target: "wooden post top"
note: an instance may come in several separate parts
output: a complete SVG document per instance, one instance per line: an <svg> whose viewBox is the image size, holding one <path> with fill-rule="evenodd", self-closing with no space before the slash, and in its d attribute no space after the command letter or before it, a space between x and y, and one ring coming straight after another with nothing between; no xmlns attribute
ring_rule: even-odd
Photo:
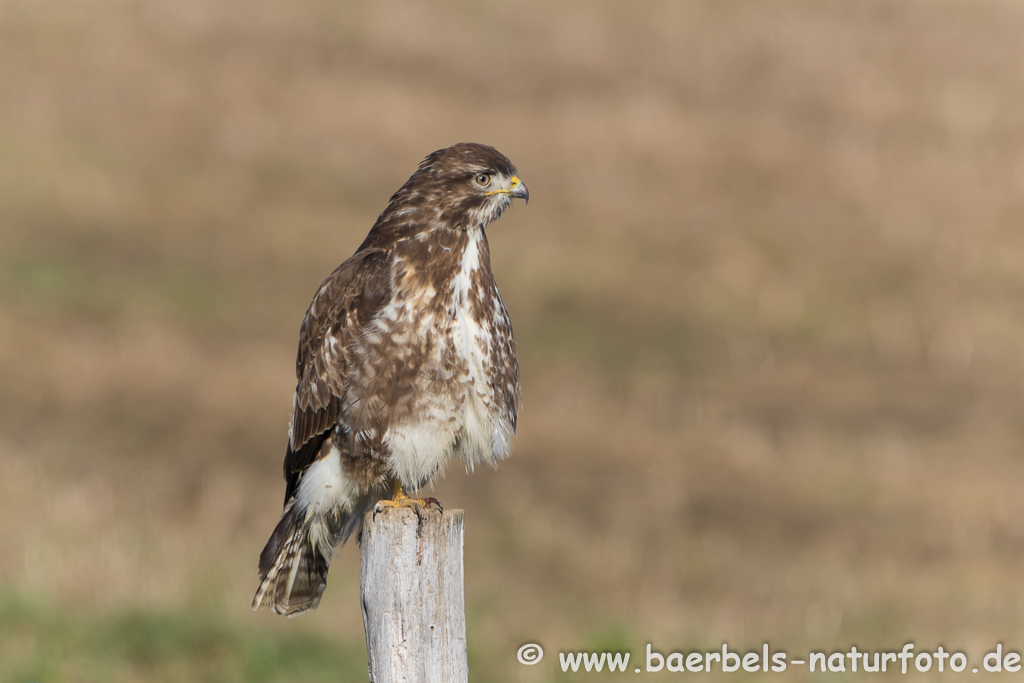
<svg viewBox="0 0 1024 683"><path fill-rule="evenodd" d="M421 682L426 683L458 683L468 681L464 595L463 562L464 511L383 507L379 512L369 511L364 518L361 541L361 594L370 678L375 683Z"/></svg>

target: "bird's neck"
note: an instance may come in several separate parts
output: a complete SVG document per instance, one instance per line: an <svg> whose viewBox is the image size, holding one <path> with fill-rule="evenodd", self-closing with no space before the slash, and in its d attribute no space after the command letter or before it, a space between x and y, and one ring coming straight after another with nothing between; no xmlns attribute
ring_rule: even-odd
<svg viewBox="0 0 1024 683"><path fill-rule="evenodd" d="M429 227L396 241L393 248L394 260L394 284L399 287L417 287L428 286L438 293L450 290L452 282L461 275L480 270L484 273L490 273L489 247L484 229L480 227L463 230L436 227Z"/></svg>

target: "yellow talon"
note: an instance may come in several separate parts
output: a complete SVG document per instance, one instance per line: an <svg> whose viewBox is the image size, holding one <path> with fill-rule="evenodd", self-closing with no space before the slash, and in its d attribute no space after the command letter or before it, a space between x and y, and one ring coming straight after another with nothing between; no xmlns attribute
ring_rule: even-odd
<svg viewBox="0 0 1024 683"><path fill-rule="evenodd" d="M436 506L439 511L443 512L442 506L436 499L431 497L421 498L413 498L408 496L401 485L397 480L393 480L392 485L392 498L379 500L376 505L374 513L375 515L385 507L396 508L412 508L419 517L421 510L429 509L431 505Z"/></svg>

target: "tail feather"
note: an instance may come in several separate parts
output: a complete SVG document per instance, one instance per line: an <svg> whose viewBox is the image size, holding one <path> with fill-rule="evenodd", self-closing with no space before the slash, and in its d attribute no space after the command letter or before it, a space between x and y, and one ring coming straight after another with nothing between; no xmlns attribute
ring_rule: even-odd
<svg viewBox="0 0 1024 683"><path fill-rule="evenodd" d="M327 454L307 467L296 482L289 484L290 494L278 523L259 557L260 584L252 603L253 610L265 605L278 614L291 616L317 608L326 585L328 571L335 547L360 527L364 512L378 499L377 491L361 491L346 475L341 465L339 451L332 447Z"/></svg>
<svg viewBox="0 0 1024 683"><path fill-rule="evenodd" d="M254 611L264 604L277 614L294 616L317 607L325 587L329 567L333 554L333 546L340 540L340 532L349 520L329 520L326 515L307 514L307 510L300 510L293 498L286 507L280 520L260 556L259 569L261 582L252 603Z"/></svg>

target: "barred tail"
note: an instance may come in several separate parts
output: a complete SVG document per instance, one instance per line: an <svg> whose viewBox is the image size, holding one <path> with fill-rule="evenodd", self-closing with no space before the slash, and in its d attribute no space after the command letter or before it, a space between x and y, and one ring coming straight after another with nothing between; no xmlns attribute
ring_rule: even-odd
<svg viewBox="0 0 1024 683"><path fill-rule="evenodd" d="M355 514L318 514L309 508L301 509L294 497L286 506L281 518L261 554L259 564L260 584L252 603L253 611L264 605L276 613L291 617L317 608L325 587L334 546L349 536L361 520L361 511Z"/></svg>

